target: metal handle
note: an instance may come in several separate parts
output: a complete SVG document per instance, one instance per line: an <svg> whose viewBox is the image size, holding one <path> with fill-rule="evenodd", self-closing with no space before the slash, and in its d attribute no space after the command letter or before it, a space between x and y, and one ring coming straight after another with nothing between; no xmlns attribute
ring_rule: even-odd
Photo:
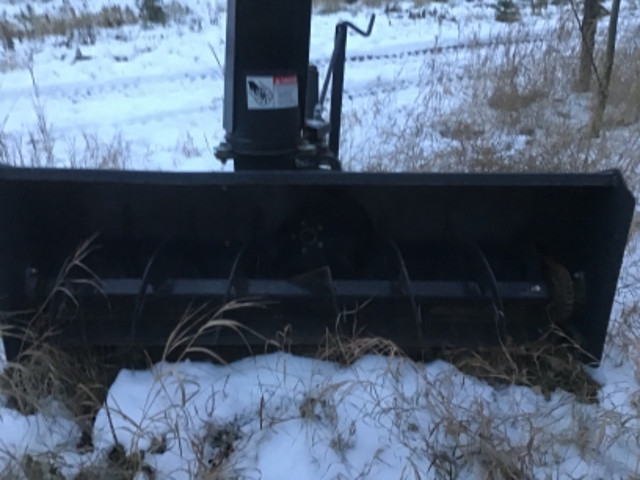
<svg viewBox="0 0 640 480"><path fill-rule="evenodd" d="M347 21L339 22L336 26L336 40L329 67L323 83L322 91L314 113L316 118L320 118L322 113L322 109L325 101L329 83L336 66L338 56L340 51L344 53L346 46L346 32L349 27L362 36L369 37L372 32L375 20L375 14L372 14L366 31L361 29L352 23ZM341 30L345 35L340 35Z"/></svg>
<svg viewBox="0 0 640 480"><path fill-rule="evenodd" d="M373 27L375 20L375 14L372 14L370 18L369 24L366 31L364 31L352 23L347 21L339 22L338 26L339 25L344 25L354 30L362 36L367 37L371 35Z"/></svg>

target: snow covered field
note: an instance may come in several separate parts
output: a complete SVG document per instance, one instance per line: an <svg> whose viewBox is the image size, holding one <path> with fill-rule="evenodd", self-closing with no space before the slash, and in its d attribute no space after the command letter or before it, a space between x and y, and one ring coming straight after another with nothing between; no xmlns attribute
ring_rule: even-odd
<svg viewBox="0 0 640 480"><path fill-rule="evenodd" d="M549 7L541 16L532 16L527 6L523 6L524 22L514 25L494 22L494 9L482 2L462 2L458 5L436 3L421 7L402 3L398 12L380 12L371 38L349 36L345 95L345 128L350 134L343 136L343 155L347 168L434 168L433 159L447 158L444 168L462 169L447 159L454 158L468 166L470 158L493 150L519 158L531 143L552 148L560 122L563 131L574 128L573 122L585 114L586 98L566 99L565 88L573 69L577 36L570 8ZM3 51L0 60L0 113L6 155L17 162L56 165L111 165L105 158L114 150L122 152L120 163L129 168L180 170L213 170L223 168L212 156L212 150L221 140L225 14L223 4L192 0L186 3L192 12L165 28L141 29L139 25L93 31L88 40L80 34L15 44L15 52ZM323 73L329 62L335 23L342 17L365 27L373 10L355 6L348 12L315 15L312 27L311 57ZM517 84L524 89L516 93L516 101L533 104L516 112L502 109L486 111L486 96L491 87L510 93ZM623 18L620 36L634 37L637 11ZM1 7L9 19L25 8L25 2L10 2ZM64 7L55 2L33 4L33 10L55 12ZM87 8L98 12L103 4L93 1L90 6L75 5L77 11ZM496 124L490 131L483 132L487 124ZM410 138L399 138L403 131ZM134 1L128 4L136 12Z"/></svg>
<svg viewBox="0 0 640 480"><path fill-rule="evenodd" d="M77 450L83 432L72 414L58 399L43 399L33 414L18 413L0 396L0 478L279 479L521 479L640 479L640 311L638 304L639 227L629 247L602 366L587 372L602 385L593 404L559 388L552 392L523 386L490 384L441 361L420 365L398 358L366 356L349 366L284 354L253 357L225 366L191 362L157 365L147 371L120 371L93 426L93 450ZM603 134L597 140L584 137L592 96L569 94L578 46L575 23L569 6L550 6L537 17L523 4L523 20L514 26L494 22L494 10L484 2L429 3L419 6L406 2L395 12L355 5L336 13L316 13L313 20L311 57L323 73L329 61L334 23L343 18L364 26L373 11L378 15L372 38L349 37L342 150L349 169L417 169L492 170L504 168L561 170L622 168L638 194L637 160L640 107L640 56L636 55L640 9L624 4L620 30L619 60ZM222 113L225 7L222 1L183 0L188 9L164 27L142 28L139 24L93 31L95 42L51 36L15 44L15 51L0 51L0 159L30 165L207 171L224 169L211 152L223 136ZM33 12L55 14L66 8L95 11L112 2L60 2L32 3ZM11 19L26 9L27 1L0 1L0 13ZM134 1L123 0L117 4L138 11Z"/></svg>

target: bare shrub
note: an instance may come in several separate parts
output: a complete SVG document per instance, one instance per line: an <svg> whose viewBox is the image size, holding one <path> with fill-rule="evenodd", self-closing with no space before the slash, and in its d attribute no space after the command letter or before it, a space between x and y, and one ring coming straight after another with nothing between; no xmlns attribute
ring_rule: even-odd
<svg viewBox="0 0 640 480"><path fill-rule="evenodd" d="M468 70L474 98L487 98L488 111L481 103L470 109L450 113L456 118L477 119L476 123L491 126L485 135L454 147L457 154L457 166L474 171L528 171L532 172L589 171L620 168L633 186L637 183L637 157L631 153L637 146L637 140L632 132L613 132L604 134L604 138L594 141L585 129L585 119L589 119L590 103L577 103L568 79L572 78L573 58L578 47L568 34L571 30L566 19L560 18L555 35L542 41L522 42L516 36L511 43L499 48L502 52L497 61L487 58L476 63ZM622 142L620 135L628 135ZM477 69L477 63L482 65L483 69ZM477 154L492 151L490 155Z"/></svg>
<svg viewBox="0 0 640 480"><path fill-rule="evenodd" d="M139 10L139 14L143 25L154 24L165 24L167 20L167 15L161 0L139 0L137 3Z"/></svg>
<svg viewBox="0 0 640 480"><path fill-rule="evenodd" d="M541 99L545 98L546 94L540 90L535 90L524 93L519 92L517 87L515 85L511 85L504 89L496 88L488 99L488 104L492 109L510 112L517 111L530 106Z"/></svg>
<svg viewBox="0 0 640 480"><path fill-rule="evenodd" d="M616 56L609 88L608 101L609 110L605 116L606 127L626 126L637 123L640 119L640 72L640 44L638 37L638 28L627 28L619 40L616 47Z"/></svg>
<svg viewBox="0 0 640 480"><path fill-rule="evenodd" d="M14 25L9 22L6 18L0 19L0 39L2 42L3 49L6 51L15 51L15 39L21 39L21 35L17 30Z"/></svg>
<svg viewBox="0 0 640 480"><path fill-rule="evenodd" d="M558 95L566 86L566 82L558 81L565 77L570 70L572 64L568 59L566 49L558 47L557 38L529 41L527 31L515 30L506 40L491 51L485 51L480 55L487 55L485 59L476 60L467 70L468 78L472 80L472 95L476 98L487 98L487 105L498 112L498 120L500 120L500 113L504 113L505 125L513 124L514 117L511 113L525 110L537 103L542 102L539 110L544 111L548 107L543 101ZM561 25L557 28L561 31L565 27ZM483 65L480 70L478 64Z"/></svg>
<svg viewBox="0 0 640 480"><path fill-rule="evenodd" d="M591 139L587 127L591 107L589 99L573 93L574 59L579 49L577 32L570 16L562 15L545 38L535 38L524 28L515 28L493 46L471 45L465 50L466 62L446 63L446 52L428 55L425 59L419 84L419 92L412 101L407 101L404 91L402 99L393 88L370 96L367 102L361 97L345 105L344 128L358 133L343 137L342 151L345 166L349 169L380 171L398 170L485 172L582 172L619 168L635 191L639 189L640 160L637 155L640 129L637 125L640 115L634 99L637 83L637 42L633 27L619 42L622 59L617 64L613 82L617 92L605 123L606 131L597 139Z"/></svg>

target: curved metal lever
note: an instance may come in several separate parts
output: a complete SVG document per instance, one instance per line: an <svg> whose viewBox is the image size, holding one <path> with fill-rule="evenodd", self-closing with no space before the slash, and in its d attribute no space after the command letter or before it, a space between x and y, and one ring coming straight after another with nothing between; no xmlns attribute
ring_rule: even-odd
<svg viewBox="0 0 640 480"><path fill-rule="evenodd" d="M361 29L354 24L350 22L346 21L339 22L339 25L343 25L347 27L352 29L362 36L367 37L371 35L373 28L375 20L375 14L372 14L370 18L368 26L366 31Z"/></svg>
<svg viewBox="0 0 640 480"><path fill-rule="evenodd" d="M362 36L369 37L372 32L375 20L375 14L372 14L366 31L362 30L354 24L348 21L340 21L336 26L336 39L333 53L330 62L329 68L325 77L318 103L315 109L314 115L316 119L321 119L322 113L322 108L324 104L330 80L336 67L337 59L341 56L340 60L344 63L344 53L346 46L346 32L349 27Z"/></svg>

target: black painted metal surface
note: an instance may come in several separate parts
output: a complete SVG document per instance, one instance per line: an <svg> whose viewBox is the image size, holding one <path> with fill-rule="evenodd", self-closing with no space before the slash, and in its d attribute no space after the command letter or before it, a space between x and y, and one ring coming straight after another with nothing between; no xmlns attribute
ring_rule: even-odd
<svg viewBox="0 0 640 480"><path fill-rule="evenodd" d="M240 169L245 161L251 163L251 168L283 168L293 168L292 159L300 143L305 110L307 72L309 60L309 48L311 0L272 0L268 6L256 0L230 0L228 4L226 35L224 123L227 141L237 162L236 168Z"/></svg>
<svg viewBox="0 0 640 480"><path fill-rule="evenodd" d="M51 323L68 328L62 339L73 343L84 339L97 344L162 344L185 310L206 301L213 309L230 300L253 299L269 305L238 310L228 314L270 339L290 325L293 344L318 343L327 330L341 329L388 337L407 349L447 344L496 343L500 334L521 341L532 339L548 326L549 303L553 300L553 287L540 264L548 257L570 271L580 292L570 317L561 323L594 357L600 357L635 202L618 171L589 174L376 174L311 171L297 172L178 173L25 169L0 169L0 310L13 311L35 306L47 295L65 260L88 238L97 235L86 263L103 282L101 294L83 285L71 285L80 308L50 309ZM200 340L222 344L243 343L234 332L220 332ZM70 278L86 278L87 274L75 269ZM248 336L256 346L265 342L261 338Z"/></svg>

